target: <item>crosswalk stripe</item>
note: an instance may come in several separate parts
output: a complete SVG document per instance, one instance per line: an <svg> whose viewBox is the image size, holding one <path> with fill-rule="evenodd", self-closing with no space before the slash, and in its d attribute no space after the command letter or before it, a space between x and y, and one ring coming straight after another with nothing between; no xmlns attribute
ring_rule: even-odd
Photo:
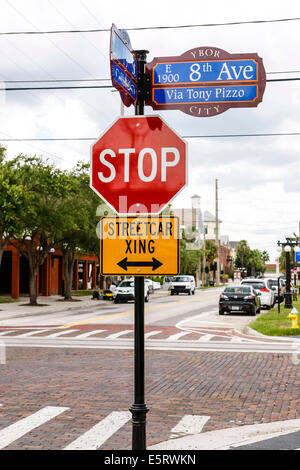
<svg viewBox="0 0 300 470"><path fill-rule="evenodd" d="M174 437L178 437L178 434L185 434L183 435L192 434L197 434L201 432L203 428L206 423L210 418L210 416L192 415L184 415L184 416L178 423L171 431L171 438Z"/></svg>
<svg viewBox="0 0 300 470"><path fill-rule="evenodd" d="M96 450L108 439L117 431L130 420L131 416L131 412L113 412L94 426L88 431L80 436L79 438L69 444L64 450Z"/></svg>
<svg viewBox="0 0 300 470"><path fill-rule="evenodd" d="M118 332L110 335L105 338L105 339L109 340L111 339L115 339L121 336L122 335L124 335L132 332L134 330L123 330L125 331Z"/></svg>
<svg viewBox="0 0 300 470"><path fill-rule="evenodd" d="M0 332L0 336L3 336L9 333L11 333L19 330L6 330L2 332Z"/></svg>
<svg viewBox="0 0 300 470"><path fill-rule="evenodd" d="M95 330L84 333L77 336L76 335L76 339L82 338L86 338L90 336L98 333L104 332L107 330L100 329L99 330Z"/></svg>
<svg viewBox="0 0 300 470"><path fill-rule="evenodd" d="M72 329L70 330L66 330L60 331L56 333L52 333L52 334L46 336L46 338L53 338L64 335L74 332L79 331L78 329Z"/></svg>
<svg viewBox="0 0 300 470"><path fill-rule="evenodd" d="M170 336L165 340L170 341L176 340L185 335L190 334L190 332L188 331L182 331L180 332Z"/></svg>
<svg viewBox="0 0 300 470"><path fill-rule="evenodd" d="M49 331L48 327L47 329L37 330L32 331L18 335L19 339L21 337L27 337L32 336L36 334L41 333L48 331Z"/></svg>
<svg viewBox="0 0 300 470"><path fill-rule="evenodd" d="M0 431L0 449L4 448L27 433L31 431L37 427L54 418L63 412L69 409L65 407L60 407L48 406L43 408L37 412L27 417L22 419L11 425L1 430Z"/></svg>
<svg viewBox="0 0 300 470"><path fill-rule="evenodd" d="M153 331L151 331L145 334L145 339L149 339L148 338L157 334L161 333L161 331L157 330Z"/></svg>

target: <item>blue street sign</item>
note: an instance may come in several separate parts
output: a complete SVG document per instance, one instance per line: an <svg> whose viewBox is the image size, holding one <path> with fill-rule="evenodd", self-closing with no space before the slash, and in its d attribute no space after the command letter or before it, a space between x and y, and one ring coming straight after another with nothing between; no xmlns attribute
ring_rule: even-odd
<svg viewBox="0 0 300 470"><path fill-rule="evenodd" d="M225 60L203 61L161 62L156 64L153 68L153 72L152 85L192 84L201 83L239 82L258 81L258 63L253 59L241 60Z"/></svg>
<svg viewBox="0 0 300 470"><path fill-rule="evenodd" d="M130 76L132 80L137 80L137 64L135 56L132 52L129 37L125 30L118 30L113 24L111 31L110 55L110 59L115 62L123 68Z"/></svg>
<svg viewBox="0 0 300 470"><path fill-rule="evenodd" d="M113 83L115 87L120 88L124 91L129 94L131 98L135 101L137 97L137 86L135 82L134 82L127 76L122 68L113 62L112 65L111 70Z"/></svg>
<svg viewBox="0 0 300 470"><path fill-rule="evenodd" d="M296 252L295 250L295 263L300 263L300 251Z"/></svg>
<svg viewBox="0 0 300 470"><path fill-rule="evenodd" d="M153 93L152 100L156 105L202 103L239 103L254 102L258 95L258 89L257 85L225 85L223 86L213 86L179 87L153 88Z"/></svg>

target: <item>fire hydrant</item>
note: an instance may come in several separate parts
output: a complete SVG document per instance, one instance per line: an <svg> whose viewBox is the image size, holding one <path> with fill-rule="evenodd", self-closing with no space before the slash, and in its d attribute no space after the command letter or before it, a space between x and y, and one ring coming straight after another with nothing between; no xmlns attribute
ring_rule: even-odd
<svg viewBox="0 0 300 470"><path fill-rule="evenodd" d="M291 312L288 316L289 320L290 318L292 323L291 325L291 328L298 328L298 313L299 313L297 309L295 308L293 308Z"/></svg>

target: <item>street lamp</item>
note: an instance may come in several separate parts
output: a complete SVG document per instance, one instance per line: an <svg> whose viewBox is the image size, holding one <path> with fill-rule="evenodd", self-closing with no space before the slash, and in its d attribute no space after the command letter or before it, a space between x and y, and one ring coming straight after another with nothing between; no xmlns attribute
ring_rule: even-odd
<svg viewBox="0 0 300 470"><path fill-rule="evenodd" d="M285 303L284 307L287 308L291 308L293 307L292 303L291 282L291 272L290 257L291 247L294 246L298 246L299 241L298 237L286 236L286 242L282 242L278 241L277 245L282 247L283 245L286 259L285 267L286 269L286 284Z"/></svg>
<svg viewBox="0 0 300 470"><path fill-rule="evenodd" d="M286 259L286 287L285 304L285 308L291 308L293 307L292 302L292 296L290 288L291 280L291 275L290 258L291 246L289 245L285 245L284 248Z"/></svg>

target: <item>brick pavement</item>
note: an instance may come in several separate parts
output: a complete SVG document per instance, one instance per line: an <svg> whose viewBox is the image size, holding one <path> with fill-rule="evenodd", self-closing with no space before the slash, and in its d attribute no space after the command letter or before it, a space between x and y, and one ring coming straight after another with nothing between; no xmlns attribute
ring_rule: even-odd
<svg viewBox="0 0 300 470"><path fill-rule="evenodd" d="M172 429L184 415L190 414L211 416L202 431L208 431L242 425L300 418L300 365L294 366L289 354L153 351L146 350L146 402L150 410L147 416L147 445L152 445L168 439ZM11 444L5 449L61 449L85 432L113 411L126 411L133 402L133 351L106 350L27 348L7 348L7 365L1 365L0 388L0 430L45 406L64 406L70 409ZM131 423L129 422L102 445L101 449L131 449Z"/></svg>

